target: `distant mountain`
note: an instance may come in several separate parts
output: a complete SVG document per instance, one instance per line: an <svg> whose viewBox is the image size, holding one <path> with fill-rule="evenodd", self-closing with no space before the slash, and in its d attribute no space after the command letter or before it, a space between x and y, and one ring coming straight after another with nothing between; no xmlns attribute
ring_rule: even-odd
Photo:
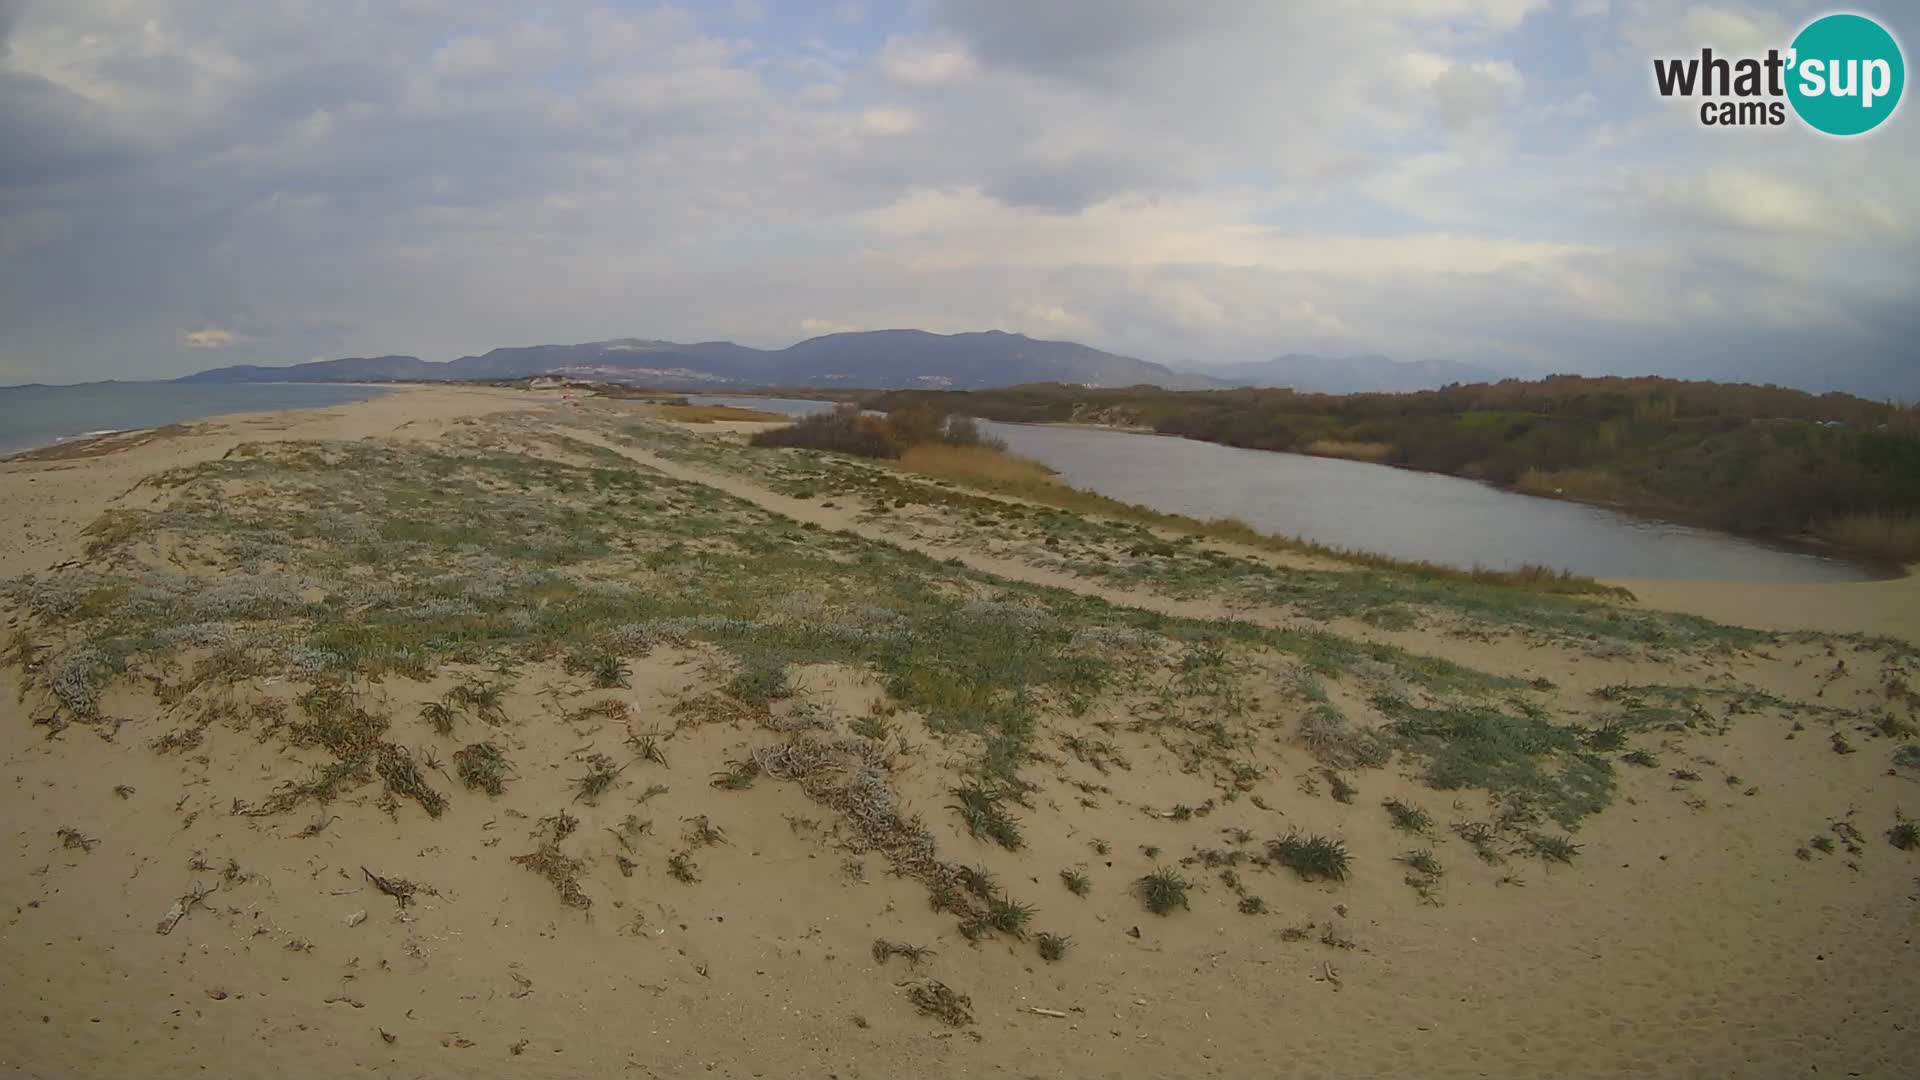
<svg viewBox="0 0 1920 1080"><path fill-rule="evenodd" d="M1492 382L1508 377L1507 373L1469 363L1447 360L1397 361L1378 355L1332 358L1306 354L1287 354L1270 361L1207 368L1204 373L1232 386L1289 387L1298 391L1339 394L1365 392L1407 392L1439 388L1450 383Z"/></svg>
<svg viewBox="0 0 1920 1080"><path fill-rule="evenodd" d="M351 358L303 363L285 367L242 365L214 369L185 376L173 381L191 383L300 382L373 382L439 378L447 365L432 364L411 356L389 355L369 358Z"/></svg>
<svg viewBox="0 0 1920 1080"><path fill-rule="evenodd" d="M728 342L681 343L636 339L498 349L440 364L405 355L319 361L278 368L244 365L198 372L179 382L320 382L500 379L555 374L679 389L714 389L751 386L976 389L1032 382L1061 382L1103 387L1149 384L1171 389L1217 388L1223 384L1203 375L1176 372L1162 365L1109 353L1072 342L1039 340L999 331L939 335L913 329L830 334L778 350L763 350Z"/></svg>

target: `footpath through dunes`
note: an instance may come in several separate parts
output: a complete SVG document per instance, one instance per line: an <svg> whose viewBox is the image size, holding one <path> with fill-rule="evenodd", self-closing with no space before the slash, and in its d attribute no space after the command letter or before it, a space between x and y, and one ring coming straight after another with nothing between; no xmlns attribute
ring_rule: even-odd
<svg viewBox="0 0 1920 1080"><path fill-rule="evenodd" d="M431 441L273 433L151 475L46 570L8 582L5 694L21 706L0 737L13 856L0 880L9 1009L0 1016L0 1061L26 1075L262 1073L295 1059L322 1073L1220 1075L1552 1075L1897 1074L1915 1050L1911 972L1920 842L1904 819L1919 767L1911 650L1888 640L1752 632L1695 619L1363 572L1276 565L1103 522L692 434L644 406L586 402L449 424Z"/></svg>

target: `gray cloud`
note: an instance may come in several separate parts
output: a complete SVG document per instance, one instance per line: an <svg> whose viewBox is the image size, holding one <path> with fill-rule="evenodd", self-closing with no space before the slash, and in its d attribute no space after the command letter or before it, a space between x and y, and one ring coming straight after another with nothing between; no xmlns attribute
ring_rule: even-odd
<svg viewBox="0 0 1920 1080"><path fill-rule="evenodd" d="M379 5L149 0L146 27L105 6L0 0L0 335L0 372L44 379L176 375L209 359L184 343L196 330L230 331L222 360L282 363L333 354L404 351L440 358L501 344L633 335L786 343L818 325L1022 328L1172 362L1252 359L1292 350L1499 357L1520 368L1796 378L1920 395L1912 347L1916 205L1903 180L1920 160L1920 127L1907 122L1862 146L1812 143L1792 131L1711 140L1648 104L1638 69L1584 89L1597 105L1562 116L1532 97L1528 58L1500 35L1524 4L1453 0L1438 24L1386 3L1304 11L1255 1L1179 6L1145 0L939 3L864 53L838 44L740 39L760 24L669 9L620 11L556 0L535 11L509 0L417 0ZM1606 46L1629 55L1649 33L1617 22ZM825 9L820 34L851 25Z"/></svg>

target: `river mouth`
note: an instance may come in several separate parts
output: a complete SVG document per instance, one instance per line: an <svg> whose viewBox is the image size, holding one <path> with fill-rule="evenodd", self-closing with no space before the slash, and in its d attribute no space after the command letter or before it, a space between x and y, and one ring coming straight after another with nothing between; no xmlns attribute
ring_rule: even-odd
<svg viewBox="0 0 1920 1080"><path fill-rule="evenodd" d="M1886 568L1691 526L1648 519L1601 507L1507 491L1478 481L1347 460L1231 447L1186 439L1082 427L983 422L982 428L1007 442L1010 452L1042 462L1070 485L1163 512L1202 518L1236 517L1262 531L1403 559L1438 563L1462 568L1511 569L1531 564L1598 578L1763 583L1861 582L1899 576ZM834 407L830 402L702 395L696 400L801 415Z"/></svg>

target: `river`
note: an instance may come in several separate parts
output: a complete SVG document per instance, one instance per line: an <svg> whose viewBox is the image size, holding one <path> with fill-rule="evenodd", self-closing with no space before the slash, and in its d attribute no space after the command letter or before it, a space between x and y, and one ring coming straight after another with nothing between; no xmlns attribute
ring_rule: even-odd
<svg viewBox="0 0 1920 1080"><path fill-rule="evenodd" d="M982 428L1005 441L1011 452L1046 464L1071 485L1158 510L1202 518L1237 517L1264 531L1401 558L1496 570L1534 563L1593 577L1752 582L1866 581L1878 575L1854 562L1769 545L1726 533L1657 521L1585 504L1513 493L1481 482L1360 462L1237 448L1186 439L1086 428L984 422ZM833 407L829 402L702 395L698 400L800 415Z"/></svg>

